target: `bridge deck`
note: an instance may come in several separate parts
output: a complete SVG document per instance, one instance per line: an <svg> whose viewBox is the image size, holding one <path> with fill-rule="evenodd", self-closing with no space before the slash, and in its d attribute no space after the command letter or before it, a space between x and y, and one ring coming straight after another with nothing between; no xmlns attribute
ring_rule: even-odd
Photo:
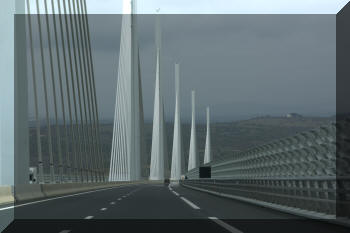
<svg viewBox="0 0 350 233"><path fill-rule="evenodd" d="M131 231L138 229L147 232L185 232L189 229L199 232L290 232L333 232L349 232L345 228L335 225L314 220L309 220L277 211L212 195L178 186L169 187L161 184L143 184L120 187L106 190L59 198L49 199L43 202L20 205L14 208L14 214L16 221L4 232L43 232L61 232L65 230L72 232L100 232L103 228L103 232L113 232L117 229L127 229ZM9 212L13 209L1 209L0 217ZM45 223L38 229L38 222Z"/></svg>

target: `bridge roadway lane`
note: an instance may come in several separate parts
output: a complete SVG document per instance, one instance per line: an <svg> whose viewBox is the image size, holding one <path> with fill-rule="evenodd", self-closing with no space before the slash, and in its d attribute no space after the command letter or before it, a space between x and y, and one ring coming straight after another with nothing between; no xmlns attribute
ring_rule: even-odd
<svg viewBox="0 0 350 233"><path fill-rule="evenodd" d="M55 199L16 207L14 213L17 221L9 227L7 232L55 232L59 233L78 232L116 232L116 228L125 232L144 232L232 232L236 233L243 232L295 233L312 232L322 233L349 232L345 228L326 223L301 219L297 217L261 207L211 195L179 186L168 187L161 184L131 185ZM0 214L10 210L4 210L0 208Z"/></svg>

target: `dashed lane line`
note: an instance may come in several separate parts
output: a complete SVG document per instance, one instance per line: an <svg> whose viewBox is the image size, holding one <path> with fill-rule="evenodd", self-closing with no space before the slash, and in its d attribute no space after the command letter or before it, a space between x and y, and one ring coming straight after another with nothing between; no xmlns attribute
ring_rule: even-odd
<svg viewBox="0 0 350 233"><path fill-rule="evenodd" d="M219 219L216 217L209 217L207 218L213 221L230 232L233 233L243 233L243 232L232 226Z"/></svg>
<svg viewBox="0 0 350 233"><path fill-rule="evenodd" d="M227 230L232 233L243 233L243 232L232 226L219 219L216 217L208 217L208 218ZM187 199L183 197L180 197L181 199L193 208L196 209L200 209L200 207L199 207ZM172 191L176 196L180 196L177 192L173 191ZM170 190L170 187L169 188Z"/></svg>
<svg viewBox="0 0 350 233"><path fill-rule="evenodd" d="M103 211L107 210L107 208L102 208L99 210Z"/></svg>
<svg viewBox="0 0 350 233"><path fill-rule="evenodd" d="M60 231L60 233L68 233L72 231L70 230L64 230Z"/></svg>
<svg viewBox="0 0 350 233"><path fill-rule="evenodd" d="M173 191L172 191L176 196L180 196L177 192Z"/></svg>
<svg viewBox="0 0 350 233"><path fill-rule="evenodd" d="M88 216L83 219L91 219L95 216Z"/></svg>
<svg viewBox="0 0 350 233"><path fill-rule="evenodd" d="M113 205L116 203L114 202L109 203L112 205Z"/></svg>
<svg viewBox="0 0 350 233"><path fill-rule="evenodd" d="M183 197L180 197L181 199L194 209L200 209L200 207L199 207L190 201Z"/></svg>
<svg viewBox="0 0 350 233"><path fill-rule="evenodd" d="M45 202L70 197L78 196L82 195L87 194L104 191L115 189L123 187L135 185L136 184L125 184L127 185L122 185L114 187L101 189L97 190L88 191L74 194L66 195L58 197L50 198L36 201L20 204L18 204L6 207L0 208L0 211L16 208L29 205Z"/></svg>

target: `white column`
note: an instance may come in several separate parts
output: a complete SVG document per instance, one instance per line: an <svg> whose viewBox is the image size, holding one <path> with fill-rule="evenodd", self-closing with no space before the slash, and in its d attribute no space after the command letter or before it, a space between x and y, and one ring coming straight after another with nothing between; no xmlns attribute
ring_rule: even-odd
<svg viewBox="0 0 350 233"><path fill-rule="evenodd" d="M164 106L162 92L162 84L160 74L160 55L161 40L160 25L159 16L157 16L156 21L156 46L157 50L156 61L156 74L154 108L153 126L152 137L151 159L150 170L150 180L160 180L164 179L165 175L165 171L167 158L166 143L166 136L164 114Z"/></svg>
<svg viewBox="0 0 350 233"><path fill-rule="evenodd" d="M1 2L0 13L0 52L0 68L1 72L0 85L0 179L0 185L24 184L29 182L29 155L28 132L28 107L27 103L28 99L26 63L25 22L25 6L24 1L18 0L6 0Z"/></svg>
<svg viewBox="0 0 350 233"><path fill-rule="evenodd" d="M212 158L211 145L211 141L210 124L210 110L208 106L206 110L207 120L207 127L206 140L205 147L204 160L204 164L211 162Z"/></svg>
<svg viewBox="0 0 350 233"><path fill-rule="evenodd" d="M14 177L15 138L15 95L18 94L16 98L21 97L18 88L15 92L16 84L14 81L15 77L15 34L18 38L19 27L16 33L15 30L15 24L18 15L24 15L24 1L18 0L2 0L0 10L0 69L1 73L0 84L0 186L13 186L15 182ZM0 225L0 233L14 218L14 213L13 209L11 209L1 216ZM18 119L21 120L25 119L25 123L27 123L28 118L27 114L24 116ZM24 33L23 28L21 28L23 34ZM24 162L28 161L26 157ZM28 128L24 129L28 132ZM16 52L21 52L17 50Z"/></svg>
<svg viewBox="0 0 350 233"><path fill-rule="evenodd" d="M183 154L182 139L181 124L180 103L180 85L179 68L179 64L175 64L175 93L176 97L175 101L175 111L174 124L173 145L172 152L171 173L171 180L178 180L180 179L184 169L184 163Z"/></svg>
<svg viewBox="0 0 350 233"><path fill-rule="evenodd" d="M14 51L15 53L14 92L14 153L15 185L24 184L29 184L29 139L28 116L28 82L27 71L26 50L25 32L26 34L25 23L27 22L25 14L17 14L15 17L15 47Z"/></svg>
<svg viewBox="0 0 350 233"><path fill-rule="evenodd" d="M142 86L140 74L138 43L137 38L137 29L135 9L136 9L136 1L124 0L122 21L121 36L119 59L118 77L117 81L116 98L113 136L109 180L112 181L127 181L140 179L141 168L140 159L143 154L143 114L142 91Z"/></svg>
<svg viewBox="0 0 350 233"><path fill-rule="evenodd" d="M0 132L1 136L0 147L0 185L14 185L14 105L14 23L15 1L11 0L6 0L1 2L0 13L0 52L0 68L1 72L0 85Z"/></svg>
<svg viewBox="0 0 350 233"><path fill-rule="evenodd" d="M191 132L190 145L189 152L188 171L189 171L197 167L198 167L198 155L197 148L196 129L195 108L195 92L196 91L192 90L192 115Z"/></svg>

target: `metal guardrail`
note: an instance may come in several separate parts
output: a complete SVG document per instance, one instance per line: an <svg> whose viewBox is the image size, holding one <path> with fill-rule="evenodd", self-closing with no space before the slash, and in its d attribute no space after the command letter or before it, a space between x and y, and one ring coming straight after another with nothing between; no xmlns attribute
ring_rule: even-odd
<svg viewBox="0 0 350 233"><path fill-rule="evenodd" d="M314 130L297 134L291 137L282 139L238 153L231 160L216 163L212 163L212 178L229 179L235 178L239 179L244 178L270 178L277 177L326 176L336 176L336 128L334 124L330 125Z"/></svg>
<svg viewBox="0 0 350 233"><path fill-rule="evenodd" d="M311 211L328 215L336 215L336 181L335 177L320 178L322 179L302 177L300 178L248 179L236 179L232 180L228 179L224 180L210 179L184 180L183 184L208 190L231 195L244 197L269 203Z"/></svg>
<svg viewBox="0 0 350 233"><path fill-rule="evenodd" d="M88 179L82 180L81 180L78 178L74 177L70 177L67 175L63 175L61 181L60 175L55 175L52 181L52 178L50 174L44 174L44 182L42 183L48 184L65 183L85 183L96 182L100 182L96 179L91 179L91 177L87 180ZM31 183L38 183L38 181L34 182Z"/></svg>
<svg viewBox="0 0 350 233"><path fill-rule="evenodd" d="M198 179L199 177L199 168L195 168L189 171L188 172L186 175L187 178L190 179Z"/></svg>
<svg viewBox="0 0 350 233"><path fill-rule="evenodd" d="M349 136L350 128L350 119L320 127L317 129L301 133L241 152L235 154L229 159L211 162L211 179L199 179L199 168L193 169L186 174L188 179L181 183L194 187L216 192L278 205L312 212L329 216L340 216L349 217L350 207L350 140Z"/></svg>

